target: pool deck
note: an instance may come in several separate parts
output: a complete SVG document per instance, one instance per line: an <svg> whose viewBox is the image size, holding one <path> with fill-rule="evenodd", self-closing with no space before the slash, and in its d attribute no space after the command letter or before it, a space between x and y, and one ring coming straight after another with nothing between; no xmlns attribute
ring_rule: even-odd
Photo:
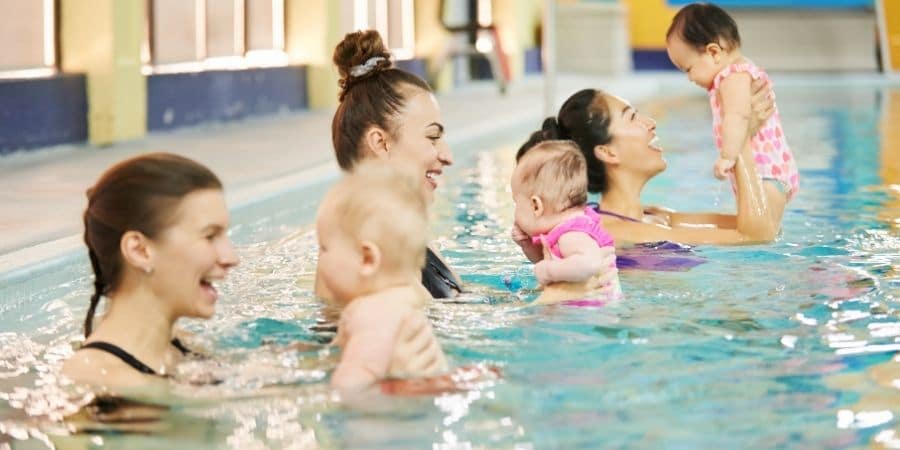
<svg viewBox="0 0 900 450"><path fill-rule="evenodd" d="M103 147L86 144L58 146L0 157L0 260L0 274L16 270L78 250L81 246L81 215L85 206L85 191L105 169L117 161L149 151L169 151L195 159L207 165L219 175L225 185L231 207L317 179L335 176L338 172L331 145L330 124L334 109L318 110L255 118L229 123L214 123L162 133L153 133L143 138ZM503 129L532 123L538 127L543 114L543 85L541 77L529 77L511 85L506 96L500 96L493 83L478 82L438 95L450 145ZM600 86L632 99L644 98L657 92L658 84L652 75L636 78L614 79L595 77L563 76L558 79L556 98L560 101L576 90L586 86Z"/></svg>
<svg viewBox="0 0 900 450"><path fill-rule="evenodd" d="M229 203L233 207L314 181L334 177L338 172L331 147L330 124L334 109L327 109L264 117L228 123L215 123L163 133L153 133L143 138L102 147L85 144L61 146L0 157L0 262L0 275L18 272L81 249L81 214L85 205L85 191L107 167L120 160L148 151L170 151L198 160L213 169L224 182ZM505 96L499 95L494 84L486 82L473 83L438 96L447 133L446 137L451 146L505 129L532 125L537 129L543 116L543 85L541 77L529 77L514 83ZM586 87L599 87L635 102L675 91L703 95L679 73L639 73L620 78L568 75L558 76L555 97L557 105L573 92Z"/></svg>

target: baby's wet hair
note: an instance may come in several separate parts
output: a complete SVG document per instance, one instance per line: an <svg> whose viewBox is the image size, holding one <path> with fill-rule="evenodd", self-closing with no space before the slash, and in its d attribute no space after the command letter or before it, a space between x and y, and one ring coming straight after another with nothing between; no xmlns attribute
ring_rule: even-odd
<svg viewBox="0 0 900 450"><path fill-rule="evenodd" d="M423 181L417 170L398 161L384 161L374 158L358 162L351 172L342 178L328 194L334 199L334 212L339 227L349 237L359 242L366 241L374 243L381 250L384 266L389 270L418 270L424 266L427 241L427 207L423 191Z"/></svg>
<svg viewBox="0 0 900 450"><path fill-rule="evenodd" d="M689 45L701 51L709 44L715 43L727 50L732 50L741 46L741 41L736 22L725 10L713 4L705 3L692 3L682 8L676 13L666 34L667 41L674 35Z"/></svg>
<svg viewBox="0 0 900 450"><path fill-rule="evenodd" d="M560 212L575 207L580 207L587 203L588 190L587 163L577 144L569 140L547 140L533 146L518 159L515 175L528 195L536 195L546 202L550 212Z"/></svg>

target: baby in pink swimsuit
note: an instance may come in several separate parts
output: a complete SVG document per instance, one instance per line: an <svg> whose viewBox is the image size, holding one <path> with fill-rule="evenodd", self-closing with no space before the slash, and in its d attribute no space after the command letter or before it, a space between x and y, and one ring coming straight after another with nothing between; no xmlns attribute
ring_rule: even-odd
<svg viewBox="0 0 900 450"><path fill-rule="evenodd" d="M764 187L769 205L780 217L787 202L799 191L799 175L795 161L785 138L777 109L756 134L750 135L749 120L751 116L751 81L757 79L768 80L768 75L741 54L739 33L735 22L725 11L715 5L700 3L686 6L677 13L667 33L667 51L672 62L689 76L690 80L708 91L713 115L714 134L720 155L714 166L714 175L720 179L731 178L733 190L736 192L733 170L739 153L749 141L760 178L765 182Z"/></svg>
<svg viewBox="0 0 900 450"><path fill-rule="evenodd" d="M545 141L531 149L521 157L514 170L511 185L515 206L516 230L522 231L523 239L515 239L522 245L541 246L543 255L532 257L536 277L545 290L538 302L552 302L582 298L605 300L622 297L615 264L612 236L601 226L600 217L593 208L587 206L587 172L585 158L572 141ZM531 242L524 239L526 234Z"/></svg>

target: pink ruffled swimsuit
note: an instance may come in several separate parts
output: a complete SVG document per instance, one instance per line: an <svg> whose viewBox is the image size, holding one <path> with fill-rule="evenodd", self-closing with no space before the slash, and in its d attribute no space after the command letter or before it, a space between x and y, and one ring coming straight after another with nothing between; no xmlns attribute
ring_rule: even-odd
<svg viewBox="0 0 900 450"><path fill-rule="evenodd" d="M788 145L781 125L779 112L776 105L774 113L757 133L751 137L750 143L759 174L762 179L775 181L784 192L789 200L799 191L799 175L795 160ZM762 69L751 63L729 65L717 74L709 91L709 99L713 114L713 128L717 148L722 152L722 123L723 113L719 96L719 88L722 80L733 73L742 72L750 74L753 79L763 79L770 82L767 74ZM736 193L736 182L732 175L732 188Z"/></svg>
<svg viewBox="0 0 900 450"><path fill-rule="evenodd" d="M532 237L532 242L537 245L542 244L548 246L548 249L552 255L558 258L563 258L558 246L559 240L563 234L570 232L582 232L592 237L600 247L610 246L614 245L614 241L612 237L602 226L600 222L600 216L592 206L586 206L582 215L574 217L556 226L547 233L538 235Z"/></svg>
<svg viewBox="0 0 900 450"><path fill-rule="evenodd" d="M611 235L602 227L599 215L592 204L584 208L583 214L569 219L551 229L548 233L532 236L532 242L537 245L545 245L553 256L557 258L563 258L558 245L559 240L563 234L571 232L582 232L593 238L599 247L614 246L614 241ZM562 303L571 306L589 307L596 306L604 306L605 300L591 298L570 300ZM621 289L617 287L611 299L622 298ZM617 265L613 262L610 267L614 269Z"/></svg>

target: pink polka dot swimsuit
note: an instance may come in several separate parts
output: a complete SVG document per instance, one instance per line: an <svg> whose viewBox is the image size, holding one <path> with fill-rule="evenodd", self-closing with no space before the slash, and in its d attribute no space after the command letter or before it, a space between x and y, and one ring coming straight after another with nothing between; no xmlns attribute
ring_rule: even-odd
<svg viewBox="0 0 900 450"><path fill-rule="evenodd" d="M788 145L781 125L779 112L776 105L774 113L751 139L750 143L759 175L764 180L773 180L781 184L789 201L799 191L799 175L795 160ZM730 65L719 72L714 79L713 84L709 91L709 99L713 114L713 128L717 148L722 152L722 122L723 114L719 92L720 82L732 73L743 72L750 74L753 79L762 79L769 81L768 75L761 69L751 63L743 63ZM732 187L736 192L735 178L731 175Z"/></svg>

